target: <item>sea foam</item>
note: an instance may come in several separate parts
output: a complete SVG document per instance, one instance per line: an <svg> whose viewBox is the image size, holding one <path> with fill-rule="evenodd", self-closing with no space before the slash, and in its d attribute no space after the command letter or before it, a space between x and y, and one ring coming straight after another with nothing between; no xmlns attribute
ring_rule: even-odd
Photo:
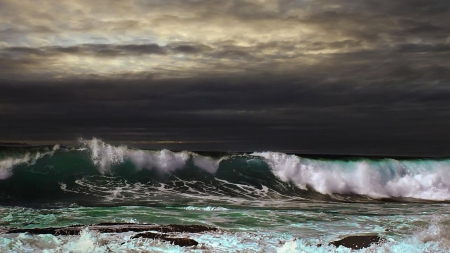
<svg viewBox="0 0 450 253"><path fill-rule="evenodd" d="M59 149L60 145L56 144L51 151L43 152L44 153L38 152L37 152L33 155L29 153L27 153L19 157L9 157L5 158L2 160L0 160L0 180L2 180L8 178L13 175L13 168L18 165L23 164L27 164L31 165L33 164L38 160L47 155L53 155L55 151Z"/></svg>
<svg viewBox="0 0 450 253"><path fill-rule="evenodd" d="M162 173L172 174L180 170L195 167L215 177L212 184L211 180L203 182L208 176L199 178L190 182L183 182L185 188L198 193L203 193L205 189L223 194L222 190L227 193L239 194L243 193L247 196L253 196L257 195L262 198L269 193L285 193L290 189L288 185L282 185L278 183L291 183L304 190L312 190L334 197L341 197L336 194L361 195L376 199L391 198L408 198L438 201L450 201L450 160L417 159L411 160L379 159L313 159L276 152L256 152L250 155L226 156L219 158L204 156L188 151L174 152L165 149L158 151L133 149L125 146L114 146L94 138L90 140L80 140L81 146L76 149L64 149L56 155L55 163L59 172L63 175L67 166L61 166L57 161L68 158L83 160L88 155L95 168L104 176L113 173L112 166L130 162L136 170L156 170ZM46 150L34 153L30 152L12 157L7 156L0 160L0 180L8 178L13 174L13 169L22 164L32 165L42 158L47 155L51 156L60 148L57 144L52 150ZM60 179L59 183L63 190L71 190L65 186L71 183ZM117 193L123 192L128 185L122 186L118 184ZM83 174L75 183L80 182L89 174ZM300 196L298 191L293 191L292 197ZM47 171L46 164L42 164L42 170ZM273 176L277 177L278 182L271 180ZM67 151L70 156L62 156ZM33 168L29 167L29 172L33 173ZM49 166L53 166L53 162L49 161ZM217 173L221 164L221 173Z"/></svg>
<svg viewBox="0 0 450 253"><path fill-rule="evenodd" d="M392 159L374 160L319 160L302 158L298 156L275 152L259 152L251 155L261 157L269 164L277 177L286 182L291 182L303 189L311 188L323 194L352 194L363 195L375 198L388 198L397 197L434 200L439 201L450 200L450 160L396 160Z"/></svg>
<svg viewBox="0 0 450 253"><path fill-rule="evenodd" d="M147 169L156 169L161 172L171 173L184 167L189 159L192 158L194 165L205 171L213 174L217 171L220 161L217 161L209 157L205 157L188 151L174 152L165 149L158 151L154 151L131 149L125 146L113 146L102 141L94 137L92 140L80 140L81 143L88 147L91 152L91 158L94 164L99 166L100 173L105 173L110 172L111 165L123 163L124 161L128 160L132 162L138 170Z"/></svg>

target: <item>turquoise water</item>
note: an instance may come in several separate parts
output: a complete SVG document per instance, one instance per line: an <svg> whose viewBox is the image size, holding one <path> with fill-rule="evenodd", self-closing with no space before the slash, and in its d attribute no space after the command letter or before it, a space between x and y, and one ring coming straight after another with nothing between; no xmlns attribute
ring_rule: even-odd
<svg viewBox="0 0 450 253"><path fill-rule="evenodd" d="M37 147L3 148L0 153L0 252L7 252L285 252L353 252L349 248L329 246L330 242L349 235L376 234L387 239L382 243L359 251L361 252L450 252L450 162L446 159L407 160L354 158L350 159L314 159L274 152L265 152L246 154L199 154L187 151L180 152L139 150L113 146L93 138L93 140L81 140L78 147ZM192 247L181 247L153 239L131 239L135 232L110 234L84 229L79 236L66 236L15 234L3 233L12 228L38 228L120 222L146 224L199 224L220 228L219 232L185 233L179 235L196 240L200 245Z"/></svg>
<svg viewBox="0 0 450 253"><path fill-rule="evenodd" d="M81 251L108 252L108 248L117 252L137 250L187 252L284 252L350 252L350 250L342 247L338 249L331 246L316 247L317 244L325 244L346 235L375 233L389 239L386 243L362 250L362 252L447 252L450 248L449 234L450 216L448 204L409 204L395 203L373 204L337 203L316 203L304 202L292 207L278 208L223 206L219 207L203 206L177 206L157 207L135 206L101 207L71 207L44 209L17 207L0 207L1 226L5 228L14 228L56 227L80 224L94 224L104 222L128 222L146 224L202 224L220 228L221 232L210 232L198 234L185 233L185 236L198 241L201 245L194 248L184 248L152 240L130 239L133 233L111 234L102 234L86 231L84 236L65 236L13 234L4 234L0 239L0 249L4 252L10 251L20 252L46 249L53 253L62 250Z"/></svg>

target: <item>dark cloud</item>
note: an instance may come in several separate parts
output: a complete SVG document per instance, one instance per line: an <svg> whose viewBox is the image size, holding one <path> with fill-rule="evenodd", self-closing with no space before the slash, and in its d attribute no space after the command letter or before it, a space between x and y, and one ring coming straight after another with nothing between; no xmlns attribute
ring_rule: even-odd
<svg viewBox="0 0 450 253"><path fill-rule="evenodd" d="M440 43L438 44L404 44L398 45L397 50L400 52L423 53L432 52L438 53L443 52L450 52L450 44L446 44Z"/></svg>
<svg viewBox="0 0 450 253"><path fill-rule="evenodd" d="M207 52L212 50L212 48L208 46L200 44L189 44L177 43L173 43L167 46L174 52L177 53L193 54Z"/></svg>
<svg viewBox="0 0 450 253"><path fill-rule="evenodd" d="M433 90L419 85L409 89L393 86L376 85L361 89L356 83L322 83L320 79L300 82L286 78L268 76L255 78L187 80L145 81L141 80L131 82L126 80L43 84L27 83L10 85L2 84L3 92L0 98L0 103L10 108L1 112L3 133L11 139L20 138L19 133L37 139L77 138L82 136L88 138L92 135L108 139L127 141L160 140L208 141L217 140L216 144L203 144L202 148L211 149L215 148L240 150L253 149L296 149L300 146L316 152L370 152L374 153L393 152L395 148L408 146L407 150L396 150L397 154L418 154L445 153L447 149L437 150L442 140L449 141L446 129L450 125L448 96L450 92L445 86ZM432 140L438 145L430 152L421 145ZM285 85L274 86L274 80ZM172 148L187 148L181 144Z"/></svg>
<svg viewBox="0 0 450 253"><path fill-rule="evenodd" d="M0 49L0 55L3 58L12 58L10 59L18 58L41 57L57 57L62 55L60 54L69 54L77 56L109 57L126 56L136 56L157 54L158 55L173 54L177 53L192 54L207 52L212 50L211 48L205 45L197 44L172 43L165 46L161 46L154 44L127 44L123 45L103 44L87 44L65 47L55 46L35 48L27 47L11 47Z"/></svg>
<svg viewBox="0 0 450 253"><path fill-rule="evenodd" d="M175 0L95 1L79 0L67 2L4 0L0 6L0 140L73 141L80 137L97 136L106 140L127 143L143 143L151 148L245 150L298 150L322 153L340 153L449 155L450 99L450 42L449 38L450 8L448 1L402 0L394 1L298 1L294 0L264 1L187 1ZM149 144L144 141L177 140L188 144Z"/></svg>
<svg viewBox="0 0 450 253"><path fill-rule="evenodd" d="M113 57L123 55L130 55L155 54L165 54L166 52L165 48L156 44L136 45L121 45L99 44L87 44L75 46L65 47L56 46L36 48L24 47L12 47L1 50L1 55L13 57L18 56L18 57L37 56L57 56L61 54L87 55L104 57L105 56Z"/></svg>

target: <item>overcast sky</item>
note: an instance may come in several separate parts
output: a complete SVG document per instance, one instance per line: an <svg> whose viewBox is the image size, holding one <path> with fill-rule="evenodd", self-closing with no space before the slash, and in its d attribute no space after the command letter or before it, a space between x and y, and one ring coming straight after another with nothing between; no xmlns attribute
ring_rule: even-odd
<svg viewBox="0 0 450 253"><path fill-rule="evenodd" d="M88 139L95 136L108 142L153 148L201 150L262 150L315 153L414 155L450 155L450 2L446 0L366 0L362 1L344 0L115 0L0 0L0 142L75 143L79 137Z"/></svg>

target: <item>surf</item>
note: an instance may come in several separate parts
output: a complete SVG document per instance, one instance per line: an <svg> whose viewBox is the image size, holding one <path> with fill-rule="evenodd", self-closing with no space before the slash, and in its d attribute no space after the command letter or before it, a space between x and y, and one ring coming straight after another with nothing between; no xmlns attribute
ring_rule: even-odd
<svg viewBox="0 0 450 253"><path fill-rule="evenodd" d="M419 201L450 201L450 159L401 159L337 158L303 157L299 155L275 152L231 153L205 153L189 151L152 150L135 149L125 146L115 146L94 138L89 140L80 139L76 147L47 146L37 147L5 148L0 151L0 200L4 203L16 204L29 203L31 199L41 203L62 202L81 203L93 205L108 203L112 205L134 204L153 205L165 201L169 203L208 200L220 203L236 203L250 201L260 204L265 201L289 203L302 200L363 202L368 201L397 201L402 202Z"/></svg>

